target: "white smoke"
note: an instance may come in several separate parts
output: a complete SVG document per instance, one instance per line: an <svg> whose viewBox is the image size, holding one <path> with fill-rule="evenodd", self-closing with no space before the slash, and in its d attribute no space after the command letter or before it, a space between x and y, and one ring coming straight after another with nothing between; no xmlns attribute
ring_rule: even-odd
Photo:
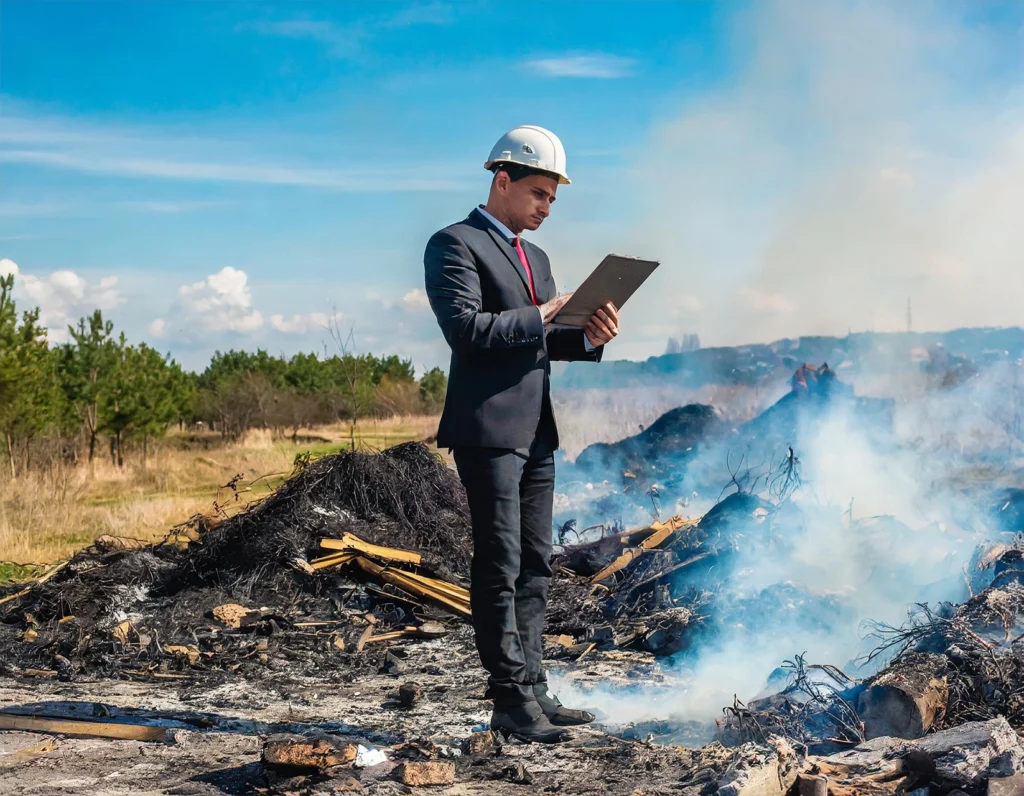
<svg viewBox="0 0 1024 796"><path fill-rule="evenodd" d="M807 414L795 438L803 484L779 515L742 539L734 566L720 587L728 601L719 596L712 612L743 601L743 610L731 610L719 636L701 643L669 675L679 679L674 687L638 692L612 688L584 689L563 676L556 681L564 700L596 707L614 723L656 719L711 721L737 696L744 702L779 688L767 688L769 675L787 660L805 652L808 662L834 664L853 676L862 676L872 669L859 667L864 655L878 643L869 633L872 622L900 625L913 605L922 602L958 601L967 597L966 570L975 551L992 533L983 523L960 509L960 492L952 486L966 464L938 445L951 439L970 439L988 422L983 415L962 414L924 445L917 432L941 404L966 403L965 395L988 395L992 403L1006 402L1010 391L994 392L988 373L958 389L927 393L917 402L900 407L896 428L914 432L909 439L889 434L876 416L854 411L850 402L838 400L824 416ZM720 447L707 455L721 456Z"/></svg>
<svg viewBox="0 0 1024 796"><path fill-rule="evenodd" d="M730 54L736 71L709 89L691 93L639 149L627 195L644 196L632 248L663 261L646 298L623 309L624 346L615 355L635 357L660 353L668 336L664 328L684 298L693 306L681 314L706 345L733 345L810 334L844 335L848 330L904 330L908 298L912 299L914 328L931 329L1019 324L1021 315L1015 293L1024 234L1015 209L1024 204L1024 115L1020 25L984 24L984 11L970 4L776 1L743 5L733 19Z"/></svg>

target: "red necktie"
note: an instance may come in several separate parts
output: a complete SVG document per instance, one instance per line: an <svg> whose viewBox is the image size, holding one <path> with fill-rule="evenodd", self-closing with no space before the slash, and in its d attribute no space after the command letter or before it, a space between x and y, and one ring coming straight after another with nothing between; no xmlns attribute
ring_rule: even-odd
<svg viewBox="0 0 1024 796"><path fill-rule="evenodd" d="M527 273L531 298L534 305L539 305L535 291L532 271L518 236L514 237L514 245L522 265Z"/></svg>

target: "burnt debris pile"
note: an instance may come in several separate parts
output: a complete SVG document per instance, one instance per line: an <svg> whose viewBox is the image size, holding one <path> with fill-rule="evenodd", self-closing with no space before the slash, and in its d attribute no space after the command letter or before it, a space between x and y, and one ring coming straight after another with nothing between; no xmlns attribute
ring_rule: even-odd
<svg viewBox="0 0 1024 796"><path fill-rule="evenodd" d="M747 493L732 493L700 518L673 517L663 522L655 521L647 528L606 536L589 543L565 547L553 561L556 572L548 620L550 641L556 642L554 657L571 657L614 648L647 652L660 657L681 654L716 635L722 622L732 622L736 613L750 608L728 587L729 576L741 550L766 544L772 532L770 520L778 510L774 504Z"/></svg>
<svg viewBox="0 0 1024 796"><path fill-rule="evenodd" d="M377 570L387 568L387 559L335 554L322 566L324 539L353 538L376 555L391 546L415 555L417 576L431 583L438 578L454 589L469 570L471 543L464 493L456 475L422 445L410 443L376 454L346 452L299 464L292 477L265 499L230 517L198 517L173 531L161 544L143 545L129 539L103 537L29 587L0 595L0 664L7 672L68 677L82 671L109 676L169 676L186 668L259 674L326 672L384 655L383 645L364 642L390 631L432 637L445 630L436 620L450 615L401 589Z"/></svg>
<svg viewBox="0 0 1024 796"><path fill-rule="evenodd" d="M902 627L879 625L873 629L881 642L869 657L886 656L889 663L866 679L854 680L832 665L809 665L800 655L782 666L788 683L781 692L743 704L737 699L718 722L718 743L727 748L764 747L785 739L805 755L799 779L826 781L828 793L1024 793L1024 674L1024 587L1016 574L1001 585L990 586L960 605L918 606ZM995 551L994 561L1006 557L1008 550Z"/></svg>

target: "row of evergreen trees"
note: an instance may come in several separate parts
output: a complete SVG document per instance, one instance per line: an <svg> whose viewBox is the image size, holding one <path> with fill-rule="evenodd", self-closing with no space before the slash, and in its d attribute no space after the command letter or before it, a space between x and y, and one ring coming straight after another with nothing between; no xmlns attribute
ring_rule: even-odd
<svg viewBox="0 0 1024 796"><path fill-rule="evenodd" d="M251 428L265 428L295 436L300 428L343 420L353 426L361 418L436 411L443 402L447 381L442 370L433 369L417 381L412 363L395 356L380 357L354 353L340 339L337 355L298 354L290 358L270 356L266 351L217 353L202 374L187 372L171 359L144 343L130 344L98 310L69 329L68 342L50 345L37 308L19 313L12 296L15 276L0 277L0 460L7 460L3 471L14 477L26 469L62 461L91 460L107 447L113 463L123 465L126 447L140 451L144 461L151 443L172 427L201 422L231 439Z"/></svg>

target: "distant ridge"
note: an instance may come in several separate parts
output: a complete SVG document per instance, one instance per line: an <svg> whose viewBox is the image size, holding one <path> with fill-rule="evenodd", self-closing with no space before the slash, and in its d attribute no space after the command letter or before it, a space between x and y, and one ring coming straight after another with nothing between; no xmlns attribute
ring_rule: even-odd
<svg viewBox="0 0 1024 796"><path fill-rule="evenodd" d="M553 378L555 386L562 389L602 388L662 384L697 387L707 384L754 384L777 378L789 378L796 367L805 362L828 362L841 377L848 378L867 368L876 372L913 363L925 366L940 349L945 358L965 358L976 367L1002 360L1014 360L1024 356L1024 330L1020 327L1003 328L965 328L942 332L861 332L842 337L808 336L780 340L770 343L728 347L703 348L695 351L651 357L645 361L606 361L597 368L588 363L554 363Z"/></svg>

